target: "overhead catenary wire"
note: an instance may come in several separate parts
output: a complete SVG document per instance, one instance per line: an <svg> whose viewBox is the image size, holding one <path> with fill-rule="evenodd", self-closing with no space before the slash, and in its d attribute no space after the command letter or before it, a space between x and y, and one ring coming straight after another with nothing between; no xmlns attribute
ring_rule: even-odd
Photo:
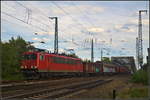
<svg viewBox="0 0 150 100"><path fill-rule="evenodd" d="M43 15L48 19L49 16L48 16L45 14L37 8L35 8L39 10L38 11L42 13L42 15ZM21 5L25 7L22 3ZM34 19L34 20L38 21L39 20ZM45 26L50 27L48 25ZM18 2L17 2L17 3L21 4ZM26 8L27 8L27 7L26 6ZM44 24L44 23L43 22L43 24ZM59 42L60 42L60 41L59 40Z"/></svg>
<svg viewBox="0 0 150 100"><path fill-rule="evenodd" d="M29 25L33 26L33 27L41 30L47 32L46 30L39 27L31 24L32 23L29 23L26 21L22 19L18 18L15 16L13 16L13 15L2 11L1 13L13 18L22 22ZM38 24L40 21L37 21ZM35 20L37 19L33 19L31 20ZM47 27L48 25L45 24ZM14 6L13 8L15 9ZM43 24L45 23L41 23Z"/></svg>
<svg viewBox="0 0 150 100"><path fill-rule="evenodd" d="M49 16L47 15L38 8L35 9L38 10L44 17L45 15L45 19L46 18L50 21L52 22L53 21L49 20ZM16 1L16 2L25 8L30 9L31 11L31 9L25 6L19 2ZM65 30L69 29L67 28L65 29L63 30ZM35 8L33 5L32 8L34 7ZM47 26L47 25L46 24L46 26ZM72 28L73 28L73 27L72 26Z"/></svg>
<svg viewBox="0 0 150 100"><path fill-rule="evenodd" d="M30 10L30 9L26 7L22 4L17 1L15 1L16 3L25 8L29 10Z"/></svg>
<svg viewBox="0 0 150 100"><path fill-rule="evenodd" d="M48 16L41 11L39 9L40 12L48 18ZM78 45L77 44L77 43L74 42L74 44ZM23 5L23 4L22 3L22 5ZM24 5L24 7L25 7L25 6ZM27 8L27 7L26 6L26 8ZM69 42L69 41L68 40L68 42Z"/></svg>
<svg viewBox="0 0 150 100"><path fill-rule="evenodd" d="M149 4L149 0L147 0L146 3L146 10L150 10L149 9L148 7L150 6L148 6Z"/></svg>
<svg viewBox="0 0 150 100"><path fill-rule="evenodd" d="M11 14L6 13L2 11L0 12L8 16L18 20L22 22L27 23L25 21L16 17L11 15Z"/></svg>
<svg viewBox="0 0 150 100"><path fill-rule="evenodd" d="M18 14L20 10L18 11L16 7L17 6L13 7L15 6L9 4L9 5L5 2L3 2L2 11L4 9L9 11L10 12L14 12L17 11L17 15L18 15ZM27 9L23 7L23 10L25 10L25 14L21 14L24 15L24 20L22 19L20 20L26 21L26 17L28 16L27 13L28 13ZM12 16L13 16L13 15L7 12L9 14ZM17 17L16 16L16 14L15 15L16 19L17 18L20 19ZM21 7L20 4L19 6ZM22 10L21 12L23 12ZM14 10L15 10L16 11L14 11Z"/></svg>
<svg viewBox="0 0 150 100"><path fill-rule="evenodd" d="M40 11L42 14L43 15L48 19L49 16L48 16L41 11L37 8L35 8L39 10L37 11ZM28 9L30 8L28 8L22 4L18 2L17 3L26 8ZM38 21L40 20L37 19L32 19ZM48 25L45 26L50 27ZM42 23L43 25L45 24L43 23ZM64 39L66 41L68 40ZM69 39L68 41L69 42ZM60 41L59 40L59 42L60 42Z"/></svg>
<svg viewBox="0 0 150 100"><path fill-rule="evenodd" d="M39 12L47 18L50 17L44 13L38 8L35 9L38 9ZM22 3L21 5L25 7ZM46 25L47 27L49 26L47 25ZM35 20L34 18L33 20ZM65 30L67 30L66 28ZM18 3L19 3L19 2L18 1ZM27 8L27 7L26 6L26 8ZM28 7L28 9L29 9L29 8ZM37 21L38 21L38 20L37 19ZM44 24L44 23L43 22L43 24ZM65 40L66 42L66 39ZM69 42L69 41L68 40L68 42Z"/></svg>
<svg viewBox="0 0 150 100"><path fill-rule="evenodd" d="M13 18L22 22L28 25L30 25L33 27L41 30L47 32L47 31L37 26L32 25L33 24L28 24L23 20L9 14L4 12L1 12L1 13Z"/></svg>
<svg viewBox="0 0 150 100"><path fill-rule="evenodd" d="M30 11L31 13L32 11L33 10L27 7L21 3L17 1L15 1L15 2L26 9L27 9L28 16L29 18L29 13L31 15ZM39 23L41 23L47 27L51 27L45 23L44 24L41 20L43 19L40 19L40 20L32 17L32 20L34 20L38 22ZM47 17L46 17L47 19L49 18ZM30 18L26 19L29 20L29 19ZM14 7L14 9L15 9L15 8ZM36 9L37 9L37 8L36 7ZM31 21L31 18L30 19ZM27 22L28 22L28 21L27 20Z"/></svg>
<svg viewBox="0 0 150 100"><path fill-rule="evenodd" d="M70 16L72 19L73 20L76 22L85 29L88 30L88 29L78 22L79 21L75 19L67 12L60 6L54 2L52 2L55 6L61 10L66 14ZM73 43L76 44L78 43Z"/></svg>
<svg viewBox="0 0 150 100"><path fill-rule="evenodd" d="M37 11L41 13L41 15L45 16L45 19L46 17L48 21L49 19L48 17L50 16L48 16L38 8L36 8L33 6L31 7L34 8L37 10L39 10ZM21 3L17 1L16 0L17 3L26 8L30 10L31 12L32 10ZM41 19L39 21L43 19L41 17ZM29 2L29 4L30 4L30 3ZM51 21L52 20L50 20L50 21Z"/></svg>
<svg viewBox="0 0 150 100"><path fill-rule="evenodd" d="M86 15L90 15L85 11L82 11L73 1L72 3L74 6L75 7L80 10L77 11L80 11L83 15L83 16L89 20L91 19ZM92 21L88 22L90 21L86 21L91 25L93 26L91 27L96 27L96 26Z"/></svg>
<svg viewBox="0 0 150 100"><path fill-rule="evenodd" d="M72 18L72 20L74 20L77 24L78 22L78 26L79 25L83 28L87 30L89 30L87 28L82 25L79 21L72 17L69 13L64 10L64 8L63 8L56 3L52 1L52 2L55 6L61 10L66 14Z"/></svg>

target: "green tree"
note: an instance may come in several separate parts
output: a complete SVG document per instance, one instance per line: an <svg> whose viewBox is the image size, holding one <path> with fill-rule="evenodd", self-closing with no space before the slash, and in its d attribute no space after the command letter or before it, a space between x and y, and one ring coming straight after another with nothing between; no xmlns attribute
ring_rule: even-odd
<svg viewBox="0 0 150 100"><path fill-rule="evenodd" d="M91 61L92 60L84 59L86 60L82 60L82 62L86 62L90 63Z"/></svg>
<svg viewBox="0 0 150 100"><path fill-rule="evenodd" d="M70 57L79 58L76 54L67 54L64 52L62 53L61 54L61 55Z"/></svg>
<svg viewBox="0 0 150 100"><path fill-rule="evenodd" d="M80 58L75 54L68 54L67 56L76 58Z"/></svg>
<svg viewBox="0 0 150 100"><path fill-rule="evenodd" d="M20 70L21 62L20 64L22 57L22 53L26 51L28 51L29 47L34 47L32 46L25 41L24 39L19 36L18 35L17 39L15 39L12 37L9 41L4 43L2 41L1 44L1 51L2 49L1 56L2 72L2 79L5 80L17 80L22 78L22 76L20 72Z"/></svg>
<svg viewBox="0 0 150 100"><path fill-rule="evenodd" d="M103 56L102 61L106 63L110 63L111 62L109 58L108 57L104 57Z"/></svg>

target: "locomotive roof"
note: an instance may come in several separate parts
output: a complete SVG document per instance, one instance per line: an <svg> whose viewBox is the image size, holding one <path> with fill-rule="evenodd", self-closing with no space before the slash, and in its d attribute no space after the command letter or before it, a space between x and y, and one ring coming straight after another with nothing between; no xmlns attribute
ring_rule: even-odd
<svg viewBox="0 0 150 100"><path fill-rule="evenodd" d="M25 54L42 54L51 56L60 57L72 59L77 60L82 60L80 58L76 58L62 55L58 54L49 53L43 52L35 52L30 51L22 53Z"/></svg>

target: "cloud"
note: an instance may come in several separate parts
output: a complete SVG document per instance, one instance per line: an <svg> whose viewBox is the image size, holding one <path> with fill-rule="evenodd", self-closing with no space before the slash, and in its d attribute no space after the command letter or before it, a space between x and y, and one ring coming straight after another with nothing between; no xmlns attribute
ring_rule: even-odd
<svg viewBox="0 0 150 100"><path fill-rule="evenodd" d="M129 21L130 23L138 25L139 20L137 19L133 19ZM142 24L145 25L149 25L149 19L142 19Z"/></svg>
<svg viewBox="0 0 150 100"><path fill-rule="evenodd" d="M66 54L66 51L64 49L60 48L59 51L59 53L61 53L65 52Z"/></svg>
<svg viewBox="0 0 150 100"><path fill-rule="evenodd" d="M88 31L91 32L104 32L104 29L102 28L96 27L92 27L94 28L89 28Z"/></svg>
<svg viewBox="0 0 150 100"><path fill-rule="evenodd" d="M40 41L42 39L36 38L32 38L32 40Z"/></svg>
<svg viewBox="0 0 150 100"><path fill-rule="evenodd" d="M42 42L46 42L50 41L50 39L43 37L45 38L39 38L35 37L31 39L39 42L44 41Z"/></svg>
<svg viewBox="0 0 150 100"><path fill-rule="evenodd" d="M130 28L131 29L123 30L126 32L137 32L135 30Z"/></svg>
<svg viewBox="0 0 150 100"><path fill-rule="evenodd" d="M119 25L115 25L115 30L123 32L136 32L136 30L132 27L130 27L130 24L123 24L125 25L117 24Z"/></svg>
<svg viewBox="0 0 150 100"><path fill-rule="evenodd" d="M39 31L35 32L35 34L40 35L53 35L55 33L53 32L37 32Z"/></svg>
<svg viewBox="0 0 150 100"><path fill-rule="evenodd" d="M7 30L2 28L1 31L1 33L7 33Z"/></svg>
<svg viewBox="0 0 150 100"><path fill-rule="evenodd" d="M32 43L34 44L30 44L36 47L40 47L41 43Z"/></svg>
<svg viewBox="0 0 150 100"><path fill-rule="evenodd" d="M100 7L92 7L92 9L91 10L96 12L94 13L99 13L104 11L104 8Z"/></svg>
<svg viewBox="0 0 150 100"><path fill-rule="evenodd" d="M75 15L76 14L81 14L81 12L82 12L86 13L88 8L88 14L95 14L99 13L104 12L105 8L100 6L85 5L80 4L82 5L62 5L58 4L56 5L55 6L55 7L59 7L60 9L60 7L68 13L69 11L69 14L73 15L71 14ZM64 12L62 10L58 9L53 9L53 11L52 9L53 13L58 14L64 14Z"/></svg>
<svg viewBox="0 0 150 100"><path fill-rule="evenodd" d="M144 19L142 20L144 25L149 25L149 19Z"/></svg>

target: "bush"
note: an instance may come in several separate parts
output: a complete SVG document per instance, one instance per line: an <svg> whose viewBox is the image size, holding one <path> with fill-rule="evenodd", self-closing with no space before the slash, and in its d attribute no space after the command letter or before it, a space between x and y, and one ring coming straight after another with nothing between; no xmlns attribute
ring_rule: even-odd
<svg viewBox="0 0 150 100"><path fill-rule="evenodd" d="M131 81L137 83L143 83L144 85L148 85L148 72L142 69L139 70L135 73L133 74L132 79Z"/></svg>

